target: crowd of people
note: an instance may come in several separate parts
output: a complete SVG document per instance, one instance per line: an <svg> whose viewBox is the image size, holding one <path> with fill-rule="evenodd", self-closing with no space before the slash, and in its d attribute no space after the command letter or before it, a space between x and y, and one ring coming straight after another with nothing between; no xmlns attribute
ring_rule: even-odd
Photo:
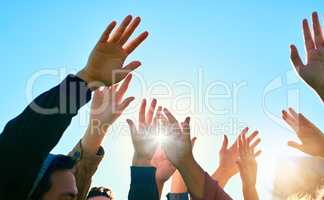
<svg viewBox="0 0 324 200"><path fill-rule="evenodd" d="M115 199L113 192L105 187L97 187L91 188L91 181L105 154L102 142L113 123L119 118L135 98L125 96L132 79L132 72L142 64L137 60L125 65L126 58L148 37L148 32L143 32L133 40L129 39L139 25L141 19L137 17L127 16L117 28L115 20L109 24L91 53L86 66L76 74L67 76L61 83L40 95L31 102L22 113L7 123L0 136L0 156L1 160L0 171L0 200L7 200L87 200L110 200ZM155 98L150 102L143 98L139 111L138 125L128 118L127 122L129 127L134 149L131 171L131 182L128 196L128 200L160 200L165 182L172 178L171 189L166 197L170 200L200 199L209 200L226 200L233 199L223 189L229 180L235 175L239 173L242 181L242 191L245 200L256 200L261 199L256 188L257 174L257 164L256 157L262 152L256 149L261 142L258 132L245 128L238 136L235 142L230 145L226 134L219 155L219 166L210 176L196 161L192 153L196 138L191 138L190 127L190 117L186 117L183 121L179 121L168 108L162 107ZM318 15L315 11L312 16L313 26L313 35L306 19L303 23L303 27L307 59L306 64L302 62L296 47L291 44L291 60L296 71L300 78L314 90L323 102L324 98L324 40ZM324 134L301 113L296 113L293 108L282 111L282 118L296 133L301 142L289 141L288 145L312 156L324 157ZM89 125L84 134L74 148L66 155L55 155L49 153L57 144L79 109L92 99ZM323 199L324 195L319 193L311 199ZM162 135L163 139L157 140Z"/></svg>

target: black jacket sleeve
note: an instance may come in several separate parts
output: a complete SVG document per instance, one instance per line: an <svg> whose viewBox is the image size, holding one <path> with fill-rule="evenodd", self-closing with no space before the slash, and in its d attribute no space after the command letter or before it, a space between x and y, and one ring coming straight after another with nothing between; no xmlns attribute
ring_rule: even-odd
<svg viewBox="0 0 324 200"><path fill-rule="evenodd" d="M69 75L65 80L55 87L38 96L20 115L8 122L0 136L0 156L1 160L0 169L0 199L26 199L40 168L50 151L54 148L69 125L72 119L77 113L79 109L91 99L91 92L84 81L73 75Z"/></svg>
<svg viewBox="0 0 324 200"><path fill-rule="evenodd" d="M128 200L158 200L159 198L159 193L157 187L155 176L156 170L156 168L152 167L131 167L131 183L130 190L128 196Z"/></svg>

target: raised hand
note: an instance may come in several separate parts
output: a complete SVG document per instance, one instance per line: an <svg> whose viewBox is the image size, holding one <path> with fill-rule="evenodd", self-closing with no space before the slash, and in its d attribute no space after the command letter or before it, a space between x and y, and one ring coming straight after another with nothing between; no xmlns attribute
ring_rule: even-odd
<svg viewBox="0 0 324 200"><path fill-rule="evenodd" d="M239 170L236 162L239 157L239 154L238 143L243 134L244 136L248 133L249 129L247 126L241 133L238 137L234 144L230 147L228 147L228 139L226 135L224 135L224 139L222 147L219 153L219 159L220 157L219 166L213 175L213 178L218 181L221 186L224 187L228 180L233 176L239 172ZM247 139L248 144L252 146L250 147L254 149L260 144L261 141L260 138L257 138L258 134L258 131L254 131ZM258 151L254 156L258 156L261 152L262 151Z"/></svg>
<svg viewBox="0 0 324 200"><path fill-rule="evenodd" d="M179 124L175 117L171 114L169 110L165 108L163 111L168 120L167 123L168 128L167 139L162 143L162 147L168 158L177 168L181 165L185 164L185 162L191 159L193 159L192 150L192 145L190 137L190 126L189 128L190 119L188 116L183 123Z"/></svg>
<svg viewBox="0 0 324 200"><path fill-rule="evenodd" d="M242 134L242 136L239 140L239 158L237 162L239 169L243 187L244 200L258 200L258 195L256 190L257 170L257 163L255 159L255 154L254 149L253 147L249 145L248 140L245 135L246 134Z"/></svg>
<svg viewBox="0 0 324 200"><path fill-rule="evenodd" d="M151 166L151 161L154 154L158 146L158 142L156 138L155 128L153 124L153 118L157 102L155 98L152 102L149 110L146 115L146 98L142 102L139 113L139 124L137 128L132 120L126 119L130 129L134 148L133 165L136 166Z"/></svg>
<svg viewBox="0 0 324 200"><path fill-rule="evenodd" d="M163 111L167 119L166 124L169 127L166 138L162 144L162 147L167 157L177 169L180 173L188 189L192 195L198 198L203 198L204 194L205 173L203 170L195 160L192 153L192 149L193 145L190 139L190 118L188 117L180 125L174 116L170 112L168 109L164 109Z"/></svg>
<svg viewBox="0 0 324 200"><path fill-rule="evenodd" d="M108 127L114 123L120 116L129 105L135 98L131 97L124 99L123 98L128 88L132 78L130 73L125 79L120 86L114 85L109 87L105 87L102 91L98 90L95 91L91 107L90 124L95 125L99 123L103 131L106 131Z"/></svg>
<svg viewBox="0 0 324 200"><path fill-rule="evenodd" d="M156 169L156 180L158 184L164 184L171 176L175 171L176 169L168 159L165 154L160 144L156 151L151 161L152 167L153 165ZM153 124L154 128L159 128L164 129L163 124L161 124L161 121L163 117L162 108L160 105L157 110L156 114L153 120ZM157 139L163 137L163 136L156 135ZM157 134L163 134L162 132L158 132Z"/></svg>
<svg viewBox="0 0 324 200"><path fill-rule="evenodd" d="M308 23L306 19L303 20L303 28L305 44L306 52L306 64L303 63L301 58L300 58L299 54L295 45L291 45L291 60L296 70L299 75L309 86L315 90L322 100L324 100L324 38L322 33L321 26L319 20L318 15L315 11L312 15L314 38L312 35Z"/></svg>
<svg viewBox="0 0 324 200"><path fill-rule="evenodd" d="M316 127L316 126L300 113L296 113L292 108L289 108L288 111L282 111L282 117L289 126L294 130L301 142L301 144L293 141L289 141L288 144L289 146L297 149L305 153L309 154L313 156L319 156L324 157L324 136L320 129Z"/></svg>
<svg viewBox="0 0 324 200"><path fill-rule="evenodd" d="M98 82L107 86L117 83L126 77L128 73L138 68L141 64L139 61L134 61L124 66L124 63L128 55L134 51L148 36L148 32L143 32L137 37L133 40L129 42L127 42L130 37L133 33L139 24L141 20L138 16L133 21L130 15L125 18L117 29L113 32L117 22L114 21L110 23L102 35L100 39L91 53L86 66L83 70L78 73L78 76L88 82L88 84L96 84L93 86L97 86Z"/></svg>
<svg viewBox="0 0 324 200"><path fill-rule="evenodd" d="M114 85L110 87L106 87L102 90L96 90L93 98L91 107L90 120L86 133L82 139L82 146L84 150L92 154L96 154L101 145L103 139L106 134L107 130L124 111L135 98L133 97L129 97L123 100L123 98L128 88L130 82L133 76L130 73L125 79L120 86Z"/></svg>

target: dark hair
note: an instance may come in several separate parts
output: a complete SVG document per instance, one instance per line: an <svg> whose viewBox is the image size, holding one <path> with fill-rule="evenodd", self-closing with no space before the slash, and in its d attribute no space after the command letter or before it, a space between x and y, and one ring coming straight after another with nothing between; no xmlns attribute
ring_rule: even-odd
<svg viewBox="0 0 324 200"><path fill-rule="evenodd" d="M103 187L93 187L88 194L87 199L89 199L95 197L102 196L106 197L110 199L114 199L114 196L111 190L107 188Z"/></svg>
<svg viewBox="0 0 324 200"><path fill-rule="evenodd" d="M41 180L37 186L30 199L33 200L41 200L44 194L49 191L52 186L51 177L54 172L59 171L69 170L73 169L76 163L76 161L71 158L71 157L63 155L59 155L51 162L49 166L46 170Z"/></svg>

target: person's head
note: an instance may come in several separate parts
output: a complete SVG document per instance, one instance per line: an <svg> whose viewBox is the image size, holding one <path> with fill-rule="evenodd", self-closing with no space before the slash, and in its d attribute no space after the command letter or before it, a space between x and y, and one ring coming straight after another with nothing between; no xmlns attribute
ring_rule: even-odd
<svg viewBox="0 0 324 200"><path fill-rule="evenodd" d="M115 199L114 196L113 192L110 189L102 187L95 187L91 189L87 197L87 200L113 200Z"/></svg>
<svg viewBox="0 0 324 200"><path fill-rule="evenodd" d="M39 175L39 180L36 184L36 187L34 188L30 199L35 200L72 200L76 198L78 192L74 175L73 170L75 165L75 161L71 157L60 155L55 156L51 154L44 163L41 171Z"/></svg>

